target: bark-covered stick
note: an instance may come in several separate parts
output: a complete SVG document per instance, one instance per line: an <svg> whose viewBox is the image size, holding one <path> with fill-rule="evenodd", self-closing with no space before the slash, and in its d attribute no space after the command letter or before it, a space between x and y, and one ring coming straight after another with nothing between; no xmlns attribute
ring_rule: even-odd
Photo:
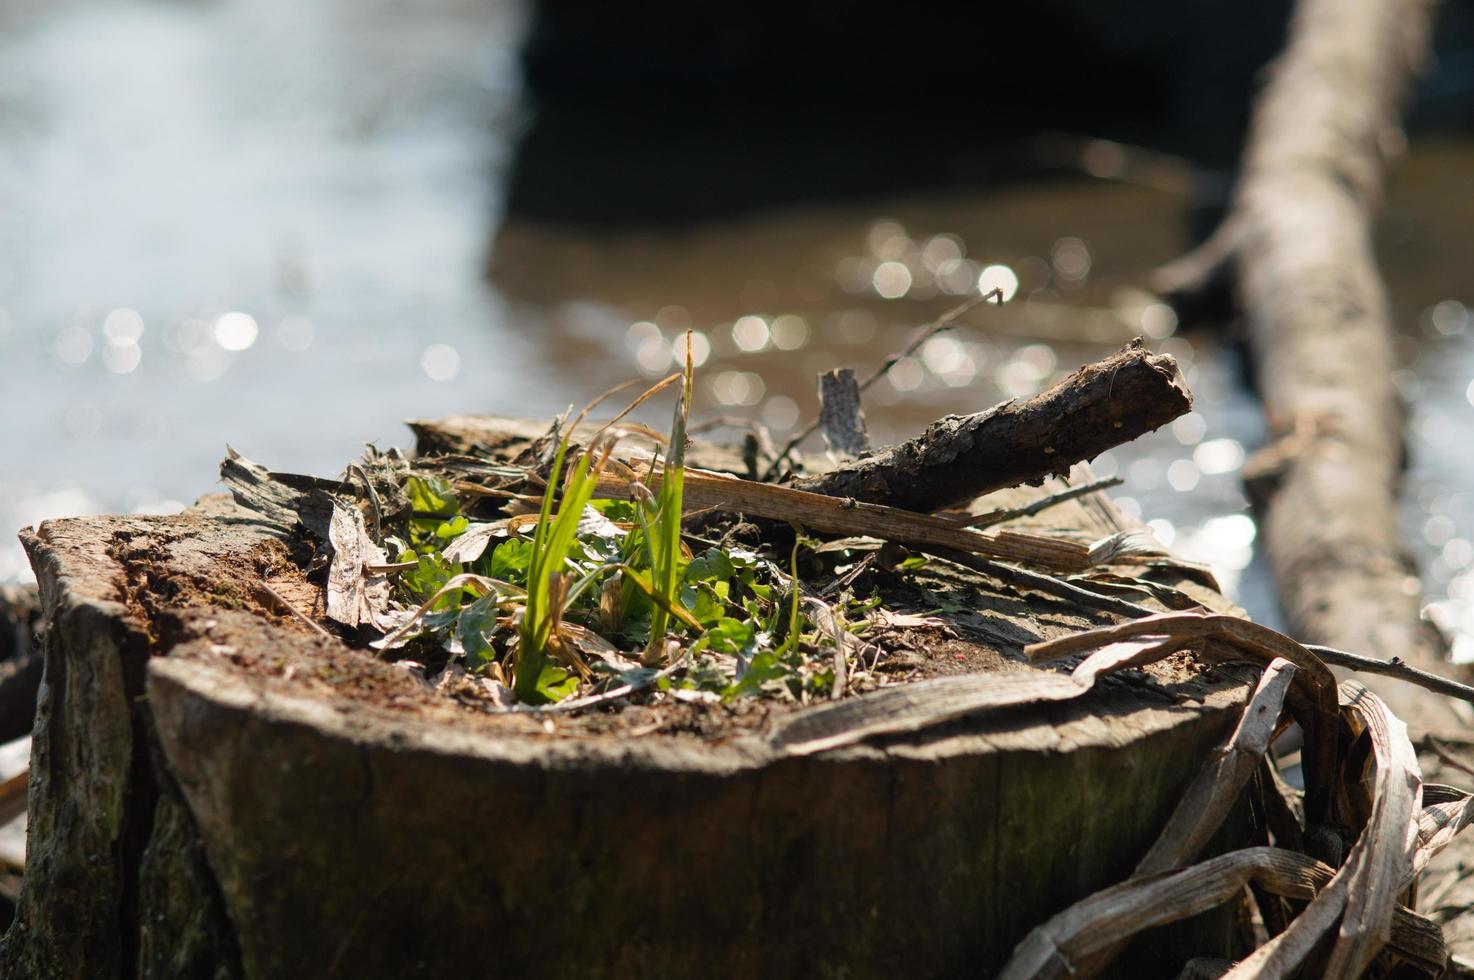
<svg viewBox="0 0 1474 980"><path fill-rule="evenodd" d="M1049 475L1065 475L1074 464L1158 428L1191 410L1192 398L1171 355L1149 353L1138 341L1105 359L1084 366L1038 396L1004 402L982 413L938 419L920 437L879 452L835 472L796 481L797 489L928 513L1004 487L1039 483Z"/></svg>

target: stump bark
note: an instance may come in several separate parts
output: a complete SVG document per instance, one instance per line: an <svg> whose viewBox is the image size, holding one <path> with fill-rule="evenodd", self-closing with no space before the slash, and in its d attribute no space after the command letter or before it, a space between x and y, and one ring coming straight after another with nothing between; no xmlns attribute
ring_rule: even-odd
<svg viewBox="0 0 1474 980"><path fill-rule="evenodd" d="M0 975L21 977L732 976L941 976L994 971L1029 928L1083 895L1124 878L1148 847L1203 758L1232 728L1250 680L1232 668L1112 679L1077 700L969 717L934 730L796 757L750 727L713 739L676 732L624 737L467 710L390 664L322 637L266 600L252 583L264 582L304 613L320 618L323 600L280 539L234 515L168 518L92 518L50 522L26 536L50 625L32 768L31 845L17 920L0 945ZM1021 644L1101 621L1101 614L1002 585L978 591L976 615L1003 667ZM1128 952L1118 968L1168 974L1191 955L1229 952L1224 919L1211 917ZM1093 535L1111 529L1107 504L1075 500L1049 518Z"/></svg>

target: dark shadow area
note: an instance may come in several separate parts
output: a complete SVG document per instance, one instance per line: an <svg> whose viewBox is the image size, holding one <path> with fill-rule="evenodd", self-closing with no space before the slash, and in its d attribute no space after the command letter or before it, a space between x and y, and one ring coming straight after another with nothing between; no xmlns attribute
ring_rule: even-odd
<svg viewBox="0 0 1474 980"><path fill-rule="evenodd" d="M511 174L509 210L514 217L551 222L664 225L813 201L836 202L887 193L972 187L1039 171L1037 154L1019 151L1021 138L1047 130L1086 133L1184 156L1212 170L1233 166L1248 118L1256 74L1281 46L1288 7L1285 1L1105 4L1062 0L1025 4L945 2L916 7L891 3L763 0L743 5L609 4L585 0L555 0L537 5L523 61L535 115Z"/></svg>
<svg viewBox="0 0 1474 980"><path fill-rule="evenodd" d="M509 175L508 216L554 224L668 227L800 204L845 202L888 194L969 189L1076 165L1025 139L1046 130L1079 133L1173 154L1201 168L1198 206L1215 213L1230 185L1261 71L1282 47L1290 5L1286 0L1120 3L1055 0L1024 4L944 2L918 6L881 2L759 0L741 5L611 4L590 0L550 0L536 4L523 60L533 115ZM1467 127L1474 113L1474 5L1446 4L1439 29L1437 65L1422 87L1414 123L1442 128Z"/></svg>

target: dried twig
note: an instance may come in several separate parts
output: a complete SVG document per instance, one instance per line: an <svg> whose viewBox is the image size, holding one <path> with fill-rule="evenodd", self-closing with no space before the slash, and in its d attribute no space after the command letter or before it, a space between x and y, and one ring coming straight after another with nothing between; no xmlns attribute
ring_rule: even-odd
<svg viewBox="0 0 1474 980"><path fill-rule="evenodd" d="M1316 644L1307 644L1306 648L1331 665L1368 673L1396 678L1437 693L1474 704L1474 687L1413 666L1397 658L1386 660L1355 654Z"/></svg>
<svg viewBox="0 0 1474 980"><path fill-rule="evenodd" d="M901 353L891 356L871 375L858 385L858 391L862 394L892 370L896 364L915 353L927 340L953 327L959 318L976 307L991 299L996 299L999 305L1003 304L1004 294L1000 287L970 298L963 303L944 313L920 333ZM803 441L819 429L820 420L816 419L789 440L778 453L762 477L762 481L770 481L775 477L780 466Z"/></svg>
<svg viewBox="0 0 1474 980"><path fill-rule="evenodd" d="M1035 515L1050 507L1122 484L1123 480L1117 476L1096 480L1047 495L1025 505L994 510L967 518L960 522L964 526L976 528L988 527L1000 523Z"/></svg>
<svg viewBox="0 0 1474 980"><path fill-rule="evenodd" d="M1050 475L1067 475L1073 465L1155 429L1190 411L1193 401L1174 358L1150 352L1138 341L1107 357L1082 366L1034 397L1006 401L980 413L940 418L917 437L830 472L796 481L793 486L818 493L857 499L927 513L973 499L993 490L1025 484L1038 484Z"/></svg>
<svg viewBox="0 0 1474 980"><path fill-rule="evenodd" d="M331 640L336 638L320 624L299 610L279 593L264 581L259 581L256 586L268 597L273 600L274 604L306 625L323 637Z"/></svg>
<svg viewBox="0 0 1474 980"><path fill-rule="evenodd" d="M1458 771L1474 777L1474 765L1459 758L1446 748L1437 737L1430 737L1425 740L1428 748L1445 764Z"/></svg>

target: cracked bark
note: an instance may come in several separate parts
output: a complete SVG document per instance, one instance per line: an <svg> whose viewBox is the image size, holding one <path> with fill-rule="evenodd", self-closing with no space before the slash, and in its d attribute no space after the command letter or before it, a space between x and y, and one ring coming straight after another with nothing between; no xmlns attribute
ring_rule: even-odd
<svg viewBox="0 0 1474 980"><path fill-rule="evenodd" d="M1085 365L1040 395L1005 402L981 413L938 419L920 437L875 453L832 472L795 481L796 489L928 513L1006 487L1038 484L1049 475L1066 475L1072 466L1166 424L1191 409L1192 401L1172 356L1151 353L1135 343L1103 360Z"/></svg>

